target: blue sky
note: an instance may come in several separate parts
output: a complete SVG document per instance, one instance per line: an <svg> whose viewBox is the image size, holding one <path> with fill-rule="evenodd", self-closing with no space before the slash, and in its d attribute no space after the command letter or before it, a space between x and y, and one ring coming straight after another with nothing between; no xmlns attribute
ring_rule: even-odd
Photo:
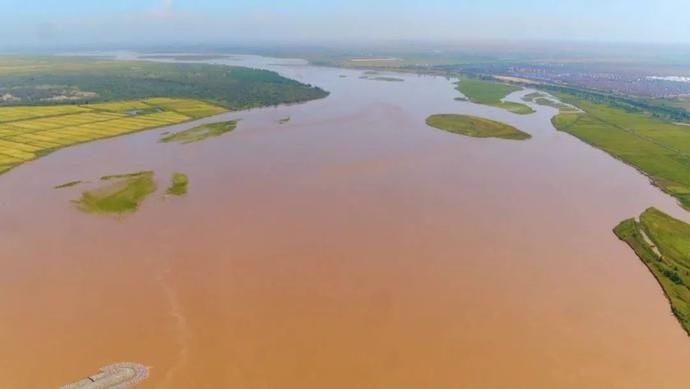
<svg viewBox="0 0 690 389"><path fill-rule="evenodd" d="M596 41L690 43L690 0L472 0L368 0L294 0L288 1L250 0L88 0L0 0L0 45L68 45L114 43L182 43L305 42L309 43L383 41L392 39L453 41L481 39L540 39Z"/></svg>

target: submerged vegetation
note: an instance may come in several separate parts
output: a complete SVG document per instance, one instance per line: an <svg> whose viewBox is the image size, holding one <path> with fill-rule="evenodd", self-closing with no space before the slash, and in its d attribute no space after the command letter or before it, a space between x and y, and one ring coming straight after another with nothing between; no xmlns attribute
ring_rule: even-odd
<svg viewBox="0 0 690 389"><path fill-rule="evenodd" d="M74 180L76 181L71 181L66 183L54 186L54 189L61 189L75 186L81 184L82 181L80 180Z"/></svg>
<svg viewBox="0 0 690 389"><path fill-rule="evenodd" d="M151 171L143 171L135 173L105 176L100 179L104 182L104 186L95 190L83 192L80 200L76 201L77 206L80 210L90 213L117 214L130 213L136 211L145 198L156 190L156 184L154 180L154 173Z"/></svg>
<svg viewBox="0 0 690 389"><path fill-rule="evenodd" d="M559 94L560 99L583 110L581 113L561 113L552 119L554 126L560 130L565 131L631 165L648 176L661 189L677 198L686 209L690 209L690 132L687 126L680 125L655 117L651 113L626 110L618 107L586 100L573 95Z"/></svg>
<svg viewBox="0 0 690 389"><path fill-rule="evenodd" d="M181 196L186 194L188 190L188 186L189 182L188 176L182 173L174 172L171 178L171 183L166 192L167 194L177 196Z"/></svg>
<svg viewBox="0 0 690 389"><path fill-rule="evenodd" d="M654 208L650 208L641 215L639 221L632 219L625 220L616 227L614 231L618 237L629 245L657 279L670 303L672 312L690 336L690 225L674 218Z"/></svg>
<svg viewBox="0 0 690 389"><path fill-rule="evenodd" d="M490 81L463 77L456 83L457 89L468 99L472 102L501 108L517 114L529 114L534 112L530 107L524 104L502 101L505 97L511 93L521 90L521 87Z"/></svg>
<svg viewBox="0 0 690 389"><path fill-rule="evenodd" d="M201 141L211 137L216 137L232 131L237 127L238 120L233 120L231 121L221 122L202 125L175 133L164 135L159 141L164 143L177 142L185 144Z"/></svg>
<svg viewBox="0 0 690 389"><path fill-rule="evenodd" d="M515 140L524 140L532 137L528 134L521 131L516 128L500 122L468 115L448 114L437 114L427 118L426 123L430 126L450 132L473 137L484 138L492 137L497 138Z"/></svg>

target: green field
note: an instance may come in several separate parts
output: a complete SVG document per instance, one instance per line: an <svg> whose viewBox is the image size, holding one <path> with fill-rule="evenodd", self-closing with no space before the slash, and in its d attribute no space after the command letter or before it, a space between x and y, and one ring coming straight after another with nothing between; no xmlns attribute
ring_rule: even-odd
<svg viewBox="0 0 690 389"><path fill-rule="evenodd" d="M80 210L88 213L109 214L117 214L130 213L136 211L144 200L152 193L156 191L156 184L154 180L154 174L151 170L129 174L105 176L100 179L104 185L100 188L95 190L83 192L81 199L75 202Z"/></svg>
<svg viewBox="0 0 690 389"><path fill-rule="evenodd" d="M170 186L168 188L166 192L167 194L175 196L182 196L186 194L188 190L188 186L189 182L188 176L182 173L177 172L172 174Z"/></svg>
<svg viewBox="0 0 690 389"><path fill-rule="evenodd" d="M634 219L625 220L614 229L615 234L630 246L653 274L661 286L671 305L672 312L690 336L690 225L669 216L651 207L641 215L638 221Z"/></svg>
<svg viewBox="0 0 690 389"><path fill-rule="evenodd" d="M175 124L227 111L223 108L201 101L186 99L154 98L148 99L84 105L26 106L12 107L0 107L0 173L61 148L77 144L131 133L147 129Z"/></svg>
<svg viewBox="0 0 690 389"><path fill-rule="evenodd" d="M520 103L506 102L500 101L511 93L521 90L523 88L515 86L491 81L462 77L456 84L458 90L472 102L479 104L489 105L507 110L517 114L529 114L535 112L528 106Z"/></svg>
<svg viewBox="0 0 690 389"><path fill-rule="evenodd" d="M530 135L504 123L473 116L452 114L438 114L427 117L426 122L429 126L457 134L480 138L497 138L513 140L523 140L531 138Z"/></svg>
<svg viewBox="0 0 690 389"><path fill-rule="evenodd" d="M159 141L165 143L176 142L186 144L201 141L211 137L216 137L232 131L237 127L238 122L236 119L231 121L221 122L202 125L175 133L164 135Z"/></svg>
<svg viewBox="0 0 690 389"><path fill-rule="evenodd" d="M631 165L650 177L653 183L666 192L677 198L686 209L690 209L690 128L657 118L648 113L615 108L607 104L593 102L561 93L557 96L563 101L581 108L586 113L561 113L552 119L554 126L560 130L565 131Z"/></svg>

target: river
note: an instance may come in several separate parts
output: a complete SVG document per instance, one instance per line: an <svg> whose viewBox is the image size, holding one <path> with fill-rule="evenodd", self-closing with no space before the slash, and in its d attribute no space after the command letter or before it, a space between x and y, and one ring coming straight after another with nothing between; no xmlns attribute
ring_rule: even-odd
<svg viewBox="0 0 690 389"><path fill-rule="evenodd" d="M152 368L141 388L243 388L689 388L690 341L674 317L660 287L636 255L610 231L621 220L638 215L650 205L680 217L685 212L634 169L552 127L554 109L535 105L535 114L521 116L495 108L459 101L451 79L401 73L404 83L359 79L363 71L311 66L302 61L243 56L206 62L263 67L332 92L328 98L303 104L250 110L67 148L18 167L0 177L0 386L10 388L49 388L72 382L114 362L137 362ZM137 213L121 219L80 213L71 203L87 185L54 191L55 184L141 170L155 170L160 188ZM523 142L462 137L425 126L425 117L437 113L465 113L506 122L534 136ZM157 143L160 133L229 118L241 120L236 131L221 137L186 145ZM190 175L189 195L182 198L165 198L162 193L173 170Z"/></svg>

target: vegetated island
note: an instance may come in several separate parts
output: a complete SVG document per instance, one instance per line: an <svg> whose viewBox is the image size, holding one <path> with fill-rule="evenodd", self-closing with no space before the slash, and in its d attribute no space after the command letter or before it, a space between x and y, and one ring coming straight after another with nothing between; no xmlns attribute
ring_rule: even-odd
<svg viewBox="0 0 690 389"><path fill-rule="evenodd" d="M504 109L517 114L530 114L534 112L530 107L524 104L501 101L509 94L522 89L523 88L511 85L497 82L463 77L456 83L456 89L462 93L466 98L475 103L492 106Z"/></svg>
<svg viewBox="0 0 690 389"><path fill-rule="evenodd" d="M58 185L54 186L54 189L61 189L75 186L81 184L82 181L80 180L77 180L68 182Z"/></svg>
<svg viewBox="0 0 690 389"><path fill-rule="evenodd" d="M187 174L176 172L172 174L171 183L166 192L167 194L175 196L182 196L187 194L189 181Z"/></svg>
<svg viewBox="0 0 690 389"><path fill-rule="evenodd" d="M497 138L513 140L523 140L531 138L530 135L504 123L468 115L450 114L436 114L428 117L426 122L429 126L457 134L480 138Z"/></svg>
<svg viewBox="0 0 690 389"><path fill-rule="evenodd" d="M2 57L0 63L0 175L20 164L72 145L178 123L227 111L290 103L296 103L325 97L329 94L322 89L282 77L277 72L219 65L157 63L141 61L117 61L94 58L54 57Z"/></svg>
<svg viewBox="0 0 690 389"><path fill-rule="evenodd" d="M653 183L665 192L677 198L682 206L690 211L690 132L687 127L658 117L644 110L626 106L620 106L615 101L607 102L597 102L575 95L562 92L555 94L560 100L580 108L582 112L562 113L552 118L553 125L558 129L573 135L585 142L606 152L618 159L634 167L649 177Z"/></svg>
<svg viewBox="0 0 690 389"><path fill-rule="evenodd" d="M404 82L405 80L400 78L383 76L361 76L360 79L370 80L374 81L395 82Z"/></svg>
<svg viewBox="0 0 690 389"><path fill-rule="evenodd" d="M150 171L144 171L127 174L105 176L100 179L105 183L103 187L93 190L83 192L81 198L75 202L78 208L83 211L88 213L107 214L118 214L131 213L137 210L142 202L152 193L156 190L157 186L154 180L154 172Z"/></svg>
<svg viewBox="0 0 690 389"><path fill-rule="evenodd" d="M685 330L690 336L690 225L674 218L654 208L650 208L643 213L638 220L632 219L625 220L614 229L615 234L630 246L658 281L670 303L672 312Z"/></svg>
<svg viewBox="0 0 690 389"><path fill-rule="evenodd" d="M539 97L534 100L535 103L542 106L546 106L558 109L560 113L576 113L580 111L577 108L567 104L565 104L554 99L543 97Z"/></svg>
<svg viewBox="0 0 690 389"><path fill-rule="evenodd" d="M238 121L236 120L229 121L201 125L193 128L174 133L167 134L160 138L160 142L164 143L177 142L184 144L198 142L212 137L216 137L232 131L237 127Z"/></svg>

